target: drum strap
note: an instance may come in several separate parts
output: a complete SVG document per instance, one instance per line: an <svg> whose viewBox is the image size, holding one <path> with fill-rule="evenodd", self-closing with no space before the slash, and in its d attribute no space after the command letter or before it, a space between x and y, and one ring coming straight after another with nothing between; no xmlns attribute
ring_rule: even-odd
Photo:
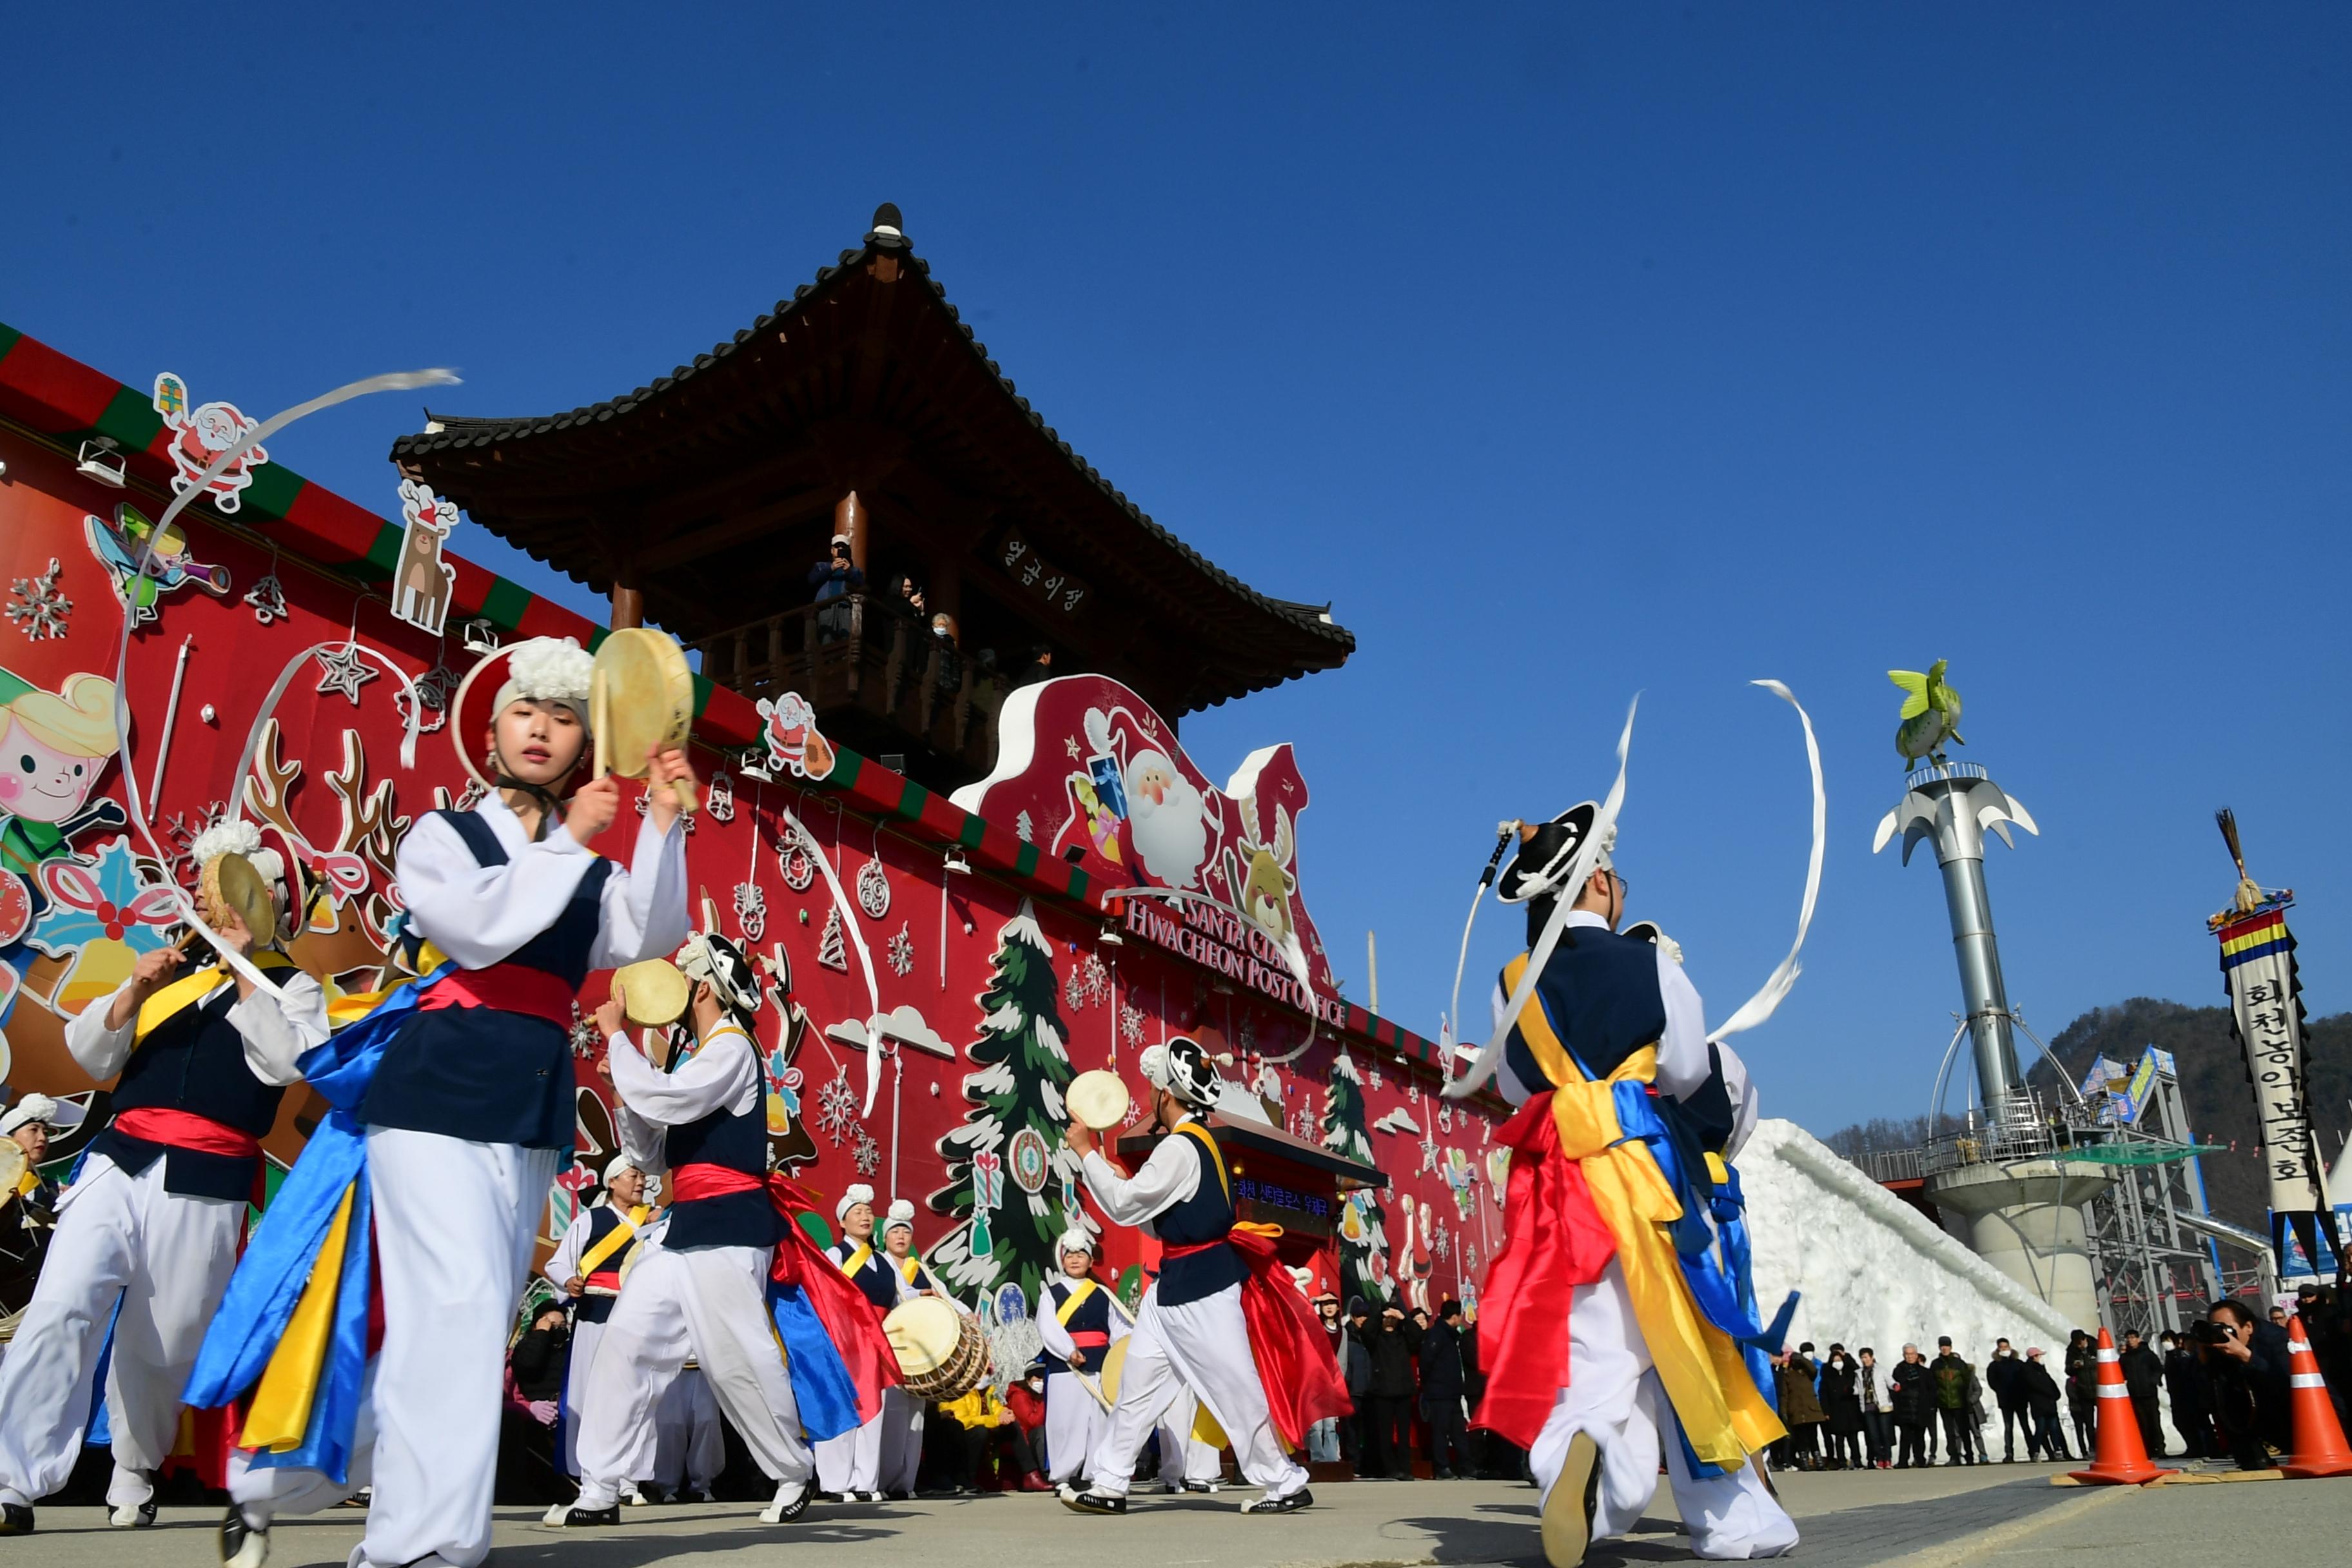
<svg viewBox="0 0 2352 1568"><path fill-rule="evenodd" d="M583 1277L595 1273L598 1267L622 1249L635 1243L638 1230L650 1210L646 1205L633 1206L624 1215L615 1210L617 1222L614 1228L583 1255L578 1267Z"/></svg>
<svg viewBox="0 0 2352 1568"><path fill-rule="evenodd" d="M1057 1309L1055 1313L1057 1323L1066 1327L1072 1315L1101 1287L1094 1279L1086 1279L1075 1285L1068 1296Z"/></svg>

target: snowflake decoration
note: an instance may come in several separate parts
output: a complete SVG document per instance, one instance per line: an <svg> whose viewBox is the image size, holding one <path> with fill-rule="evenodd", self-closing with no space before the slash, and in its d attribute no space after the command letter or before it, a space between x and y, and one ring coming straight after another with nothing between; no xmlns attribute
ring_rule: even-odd
<svg viewBox="0 0 2352 1568"><path fill-rule="evenodd" d="M1121 1006L1119 1024L1119 1034L1131 1045L1140 1045L1144 1032L1144 1016L1140 1009L1129 1003Z"/></svg>
<svg viewBox="0 0 2352 1568"><path fill-rule="evenodd" d="M706 786L702 804L703 813L715 822L731 823L735 814L735 802L731 776L720 771L712 776Z"/></svg>
<svg viewBox="0 0 2352 1568"><path fill-rule="evenodd" d="M890 907L890 888L883 867L877 858L870 858L860 868L856 879L856 893L858 905L869 918L878 921L886 916Z"/></svg>
<svg viewBox="0 0 2352 1568"><path fill-rule="evenodd" d="M1081 1010L1087 1002L1088 995L1084 974L1074 968L1064 982L1063 993L1066 1005L1072 1013Z"/></svg>
<svg viewBox="0 0 2352 1568"><path fill-rule="evenodd" d="M413 679L417 727L420 733L436 733L446 724L448 701L461 678L438 661L433 668ZM394 693L394 708L404 724L409 718L412 702L409 690L405 686Z"/></svg>
<svg viewBox="0 0 2352 1568"><path fill-rule="evenodd" d="M1030 813L1024 809L1017 814L1015 824L1017 837L1023 843L1034 843L1034 825Z"/></svg>
<svg viewBox="0 0 2352 1568"><path fill-rule="evenodd" d="M877 1172L881 1162L881 1151L876 1140L862 1127L856 1131L853 1152L853 1161L859 1174L870 1177Z"/></svg>
<svg viewBox="0 0 2352 1568"><path fill-rule="evenodd" d="M817 1108L813 1122L815 1130L825 1134L837 1149L851 1132L861 1131L858 1126L859 1099L848 1078L846 1065L838 1066L835 1077L820 1088L817 1096Z"/></svg>
<svg viewBox="0 0 2352 1568"><path fill-rule="evenodd" d="M1098 954L1089 953L1082 965L1085 991L1089 1000L1099 1001L1107 999L1110 987L1108 969Z"/></svg>
<svg viewBox="0 0 2352 1568"><path fill-rule="evenodd" d="M288 618L289 614L283 586L274 569L257 580L243 597L243 603L254 611L257 624L265 626Z"/></svg>
<svg viewBox="0 0 2352 1568"><path fill-rule="evenodd" d="M1466 1271L1475 1274L1479 1267L1479 1253L1475 1244L1465 1242L1464 1248L1464 1266Z"/></svg>
<svg viewBox="0 0 2352 1568"><path fill-rule="evenodd" d="M886 951L887 962L895 973L903 978L911 973L916 960L908 924L902 921L901 929L890 937Z"/></svg>
<svg viewBox="0 0 2352 1568"><path fill-rule="evenodd" d="M1448 1230L1444 1223L1440 1222L1431 1241L1431 1249L1435 1258L1442 1260L1447 1258L1451 1253L1451 1241Z"/></svg>
<svg viewBox="0 0 2352 1568"><path fill-rule="evenodd" d="M343 696L355 707L361 703L361 688L380 678L381 672L362 658L358 645L347 642L321 647L315 652L322 673L315 691L320 693L337 692Z"/></svg>
<svg viewBox="0 0 2352 1568"><path fill-rule="evenodd" d="M5 615L30 641L56 639L66 636L73 602L61 592L58 583L61 567L58 559L51 557L44 574L13 580L11 594L24 603L8 605Z"/></svg>
<svg viewBox="0 0 2352 1568"><path fill-rule="evenodd" d="M599 1033L592 1016L584 1013L575 998L571 1005L572 1020L568 1032L571 1049L575 1058L589 1058L599 1042Z"/></svg>
<svg viewBox="0 0 2352 1568"><path fill-rule="evenodd" d="M733 905L740 930L746 942L755 943L761 941L764 932L766 908L764 890L753 882L748 880L735 885L733 891Z"/></svg>

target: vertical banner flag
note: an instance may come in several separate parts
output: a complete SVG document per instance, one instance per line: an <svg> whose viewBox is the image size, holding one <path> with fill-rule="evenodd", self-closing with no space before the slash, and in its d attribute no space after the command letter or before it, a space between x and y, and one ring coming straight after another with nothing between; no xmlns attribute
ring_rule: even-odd
<svg viewBox="0 0 2352 1568"><path fill-rule="evenodd" d="M2257 1106L2263 1157L2268 1179L2273 1244L2282 1258L2288 1253L2286 1236L2291 1229L2306 1257L2320 1257L2316 1246L2328 1207L2305 1095L2303 1008L2292 936L2284 915L2292 900L2275 894L2263 901L2272 906L2217 925L2221 966Z"/></svg>

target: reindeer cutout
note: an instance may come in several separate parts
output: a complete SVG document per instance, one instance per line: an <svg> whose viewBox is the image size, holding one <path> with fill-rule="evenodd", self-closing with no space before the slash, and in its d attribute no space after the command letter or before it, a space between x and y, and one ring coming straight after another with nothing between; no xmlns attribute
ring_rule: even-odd
<svg viewBox="0 0 2352 1568"><path fill-rule="evenodd" d="M402 546L393 580L392 612L394 617L436 636L440 635L452 600L455 572L443 559L443 547L459 518L457 506L438 497L419 479L404 479L398 487L405 526Z"/></svg>
<svg viewBox="0 0 2352 1568"><path fill-rule="evenodd" d="M289 800L303 763L282 758L282 731L275 717L266 722L253 773L246 782L246 807L280 841L301 908L290 911L283 931L289 939L289 955L311 973L340 978L378 967L391 944L391 923L400 909L394 875L397 845L411 823L394 812L394 785L387 780L367 788L365 754L356 730L343 731L341 767L324 775L341 809L338 833L332 847L320 847L296 823Z"/></svg>
<svg viewBox="0 0 2352 1568"><path fill-rule="evenodd" d="M1293 869L1297 847L1290 816L1285 807L1275 807L1276 827L1270 842L1263 837L1256 800L1245 796L1236 801L1243 826L1238 860L1229 849L1227 879L1241 910L1277 947L1287 946L1295 934L1290 903L1297 883Z"/></svg>
<svg viewBox="0 0 2352 1568"><path fill-rule="evenodd" d="M792 971L784 945L777 942L769 955L760 955L755 962L767 973L766 994L782 1020L776 1045L762 1050L763 1095L772 1167L789 1173L815 1162L820 1153L804 1112L805 1079L796 1062L811 1026L806 1009L792 999Z"/></svg>

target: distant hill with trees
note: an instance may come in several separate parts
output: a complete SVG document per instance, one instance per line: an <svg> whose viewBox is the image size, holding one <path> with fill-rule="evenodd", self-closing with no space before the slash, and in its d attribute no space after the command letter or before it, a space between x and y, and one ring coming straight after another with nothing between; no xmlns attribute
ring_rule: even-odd
<svg viewBox="0 0 2352 1568"><path fill-rule="evenodd" d="M2197 1006L2143 997L2084 1013L2049 1042L2059 1063L2076 1083L2097 1055L2131 1066L2148 1045L2173 1054L2192 1131L2198 1142L2225 1146L2200 1160L2209 1202L2217 1216L2251 1228L2264 1229L2268 1190L2262 1168L2253 1097L2226 1007ZM2306 1089L2325 1163L2332 1165L2352 1125L2352 1013L2309 1020L2306 1025ZM1843 1128L1823 1140L1843 1154L1864 1148L1898 1148L1922 1142L1929 1128L1923 1117L1874 1120ZM2049 1063L2042 1060L2028 1075L2048 1091Z"/></svg>

